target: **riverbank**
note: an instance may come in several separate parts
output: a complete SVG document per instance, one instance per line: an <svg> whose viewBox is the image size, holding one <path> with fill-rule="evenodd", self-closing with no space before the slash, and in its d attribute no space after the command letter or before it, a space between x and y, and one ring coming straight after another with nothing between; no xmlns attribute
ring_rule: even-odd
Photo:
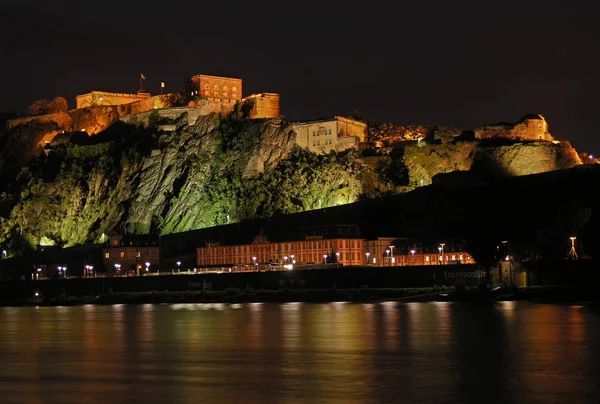
<svg viewBox="0 0 600 404"><path fill-rule="evenodd" d="M110 293L93 296L74 297L65 295L54 298L45 298L41 295L28 298L3 302L1 306L56 306L94 304L102 305L121 304L165 304L188 303L253 303L257 302L270 303L304 302L311 303L345 302L370 303L388 301L409 302L456 301L500 301L523 300L546 302L571 302L594 301L598 297L585 294L560 286L541 286L543 287L513 288L497 288L493 289L470 287L457 288L453 287L397 288L321 289L240 290L233 287L223 291L161 291Z"/></svg>

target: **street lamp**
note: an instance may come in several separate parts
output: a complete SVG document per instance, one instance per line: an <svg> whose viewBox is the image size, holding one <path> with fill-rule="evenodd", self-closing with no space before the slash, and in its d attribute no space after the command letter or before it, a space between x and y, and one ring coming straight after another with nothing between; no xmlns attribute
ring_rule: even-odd
<svg viewBox="0 0 600 404"><path fill-rule="evenodd" d="M180 271L181 261L177 261L176 263L178 267L178 274Z"/></svg>
<svg viewBox="0 0 600 404"><path fill-rule="evenodd" d="M340 264L339 263L340 252L337 252L335 253L336 257L336 263Z"/></svg>
<svg viewBox="0 0 600 404"><path fill-rule="evenodd" d="M290 256L292 260L292 264L295 264L296 263L295 259L295 255L293 254L290 255Z"/></svg>
<svg viewBox="0 0 600 404"><path fill-rule="evenodd" d="M114 264L114 265L118 275L119 274L120 274L121 265L117 263Z"/></svg>
<svg viewBox="0 0 600 404"><path fill-rule="evenodd" d="M150 263L148 262L145 263L146 268L146 272L150 271L149 270Z"/></svg>
<svg viewBox="0 0 600 404"><path fill-rule="evenodd" d="M284 258L284 263L287 263L288 257L289 256L286 256L282 257Z"/></svg>
<svg viewBox="0 0 600 404"><path fill-rule="evenodd" d="M387 250L385 251L387 255L388 261L390 261L390 251L389 249L385 249ZM390 264L391 266L391 263Z"/></svg>
<svg viewBox="0 0 600 404"><path fill-rule="evenodd" d="M572 259L577 259L578 257L575 247L575 242L576 238L575 236L571 236L570 238L571 242L571 248L569 253L569 257Z"/></svg>
<svg viewBox="0 0 600 404"><path fill-rule="evenodd" d="M254 256L252 257L253 263L255 266L258 265L256 261L257 259L258 258Z"/></svg>
<svg viewBox="0 0 600 404"><path fill-rule="evenodd" d="M6 250L2 250L2 254L4 259L6 259L7 255L7 251Z"/></svg>
<svg viewBox="0 0 600 404"><path fill-rule="evenodd" d="M366 262L368 265L369 261L370 252L366 252Z"/></svg>
<svg viewBox="0 0 600 404"><path fill-rule="evenodd" d="M324 262L325 267L327 263L327 258L328 256L329 255L325 254L323 256Z"/></svg>

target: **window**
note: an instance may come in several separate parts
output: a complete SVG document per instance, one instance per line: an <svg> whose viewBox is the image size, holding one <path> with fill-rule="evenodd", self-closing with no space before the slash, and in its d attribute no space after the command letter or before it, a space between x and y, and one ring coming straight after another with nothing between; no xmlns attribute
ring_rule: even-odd
<svg viewBox="0 0 600 404"><path fill-rule="evenodd" d="M136 257L139 257L137 258L141 257L141 252L139 251L136 252Z"/></svg>
<svg viewBox="0 0 600 404"><path fill-rule="evenodd" d="M105 256L106 259L109 259L110 257L110 253L106 252L104 256Z"/></svg>
<svg viewBox="0 0 600 404"><path fill-rule="evenodd" d="M314 130L313 133L313 137L317 135L316 134Z"/></svg>
<svg viewBox="0 0 600 404"><path fill-rule="evenodd" d="M428 262L429 262L429 256L425 256L425 261Z"/></svg>
<svg viewBox="0 0 600 404"><path fill-rule="evenodd" d="M125 255L124 251L121 251L120 254L120 258L124 258L125 256Z"/></svg>
<svg viewBox="0 0 600 404"><path fill-rule="evenodd" d="M316 142L317 141L313 140L313 146L316 146Z"/></svg>
<svg viewBox="0 0 600 404"><path fill-rule="evenodd" d="M331 135L331 129L328 129L328 134Z"/></svg>
<svg viewBox="0 0 600 404"><path fill-rule="evenodd" d="M317 145L320 145L320 140L317 140Z"/></svg>
<svg viewBox="0 0 600 404"><path fill-rule="evenodd" d="M461 253L459 256L459 260L462 261L463 260L463 256Z"/></svg>

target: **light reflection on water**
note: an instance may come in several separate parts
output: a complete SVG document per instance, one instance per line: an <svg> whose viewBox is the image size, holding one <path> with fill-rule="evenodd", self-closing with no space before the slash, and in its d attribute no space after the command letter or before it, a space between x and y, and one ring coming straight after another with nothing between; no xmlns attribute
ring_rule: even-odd
<svg viewBox="0 0 600 404"><path fill-rule="evenodd" d="M329 304L247 304L123 305L105 306L0 308L0 403L71 402L75 403L120 402L236 402L253 403L328 402L498 402L506 403L595 402L600 394L600 317L580 307L519 302L503 302L481 305L449 303L406 303L387 302L374 304L333 303Z"/></svg>

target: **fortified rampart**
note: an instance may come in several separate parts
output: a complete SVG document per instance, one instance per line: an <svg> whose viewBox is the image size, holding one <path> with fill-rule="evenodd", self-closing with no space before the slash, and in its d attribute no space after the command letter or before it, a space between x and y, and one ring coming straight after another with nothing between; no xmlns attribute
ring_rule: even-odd
<svg viewBox="0 0 600 404"><path fill-rule="evenodd" d="M273 93L261 93L257 94L253 94L244 98L243 100L253 100L253 107L250 116L251 119L270 118L276 119L280 117L280 98L279 94Z"/></svg>
<svg viewBox="0 0 600 404"><path fill-rule="evenodd" d="M92 92L76 96L76 108L78 109L93 106L103 106L127 104L145 100L151 98L150 93L144 92L139 92L135 94L106 92L100 91L92 91Z"/></svg>
<svg viewBox="0 0 600 404"><path fill-rule="evenodd" d="M58 133L83 131L91 135L96 134L106 129L119 120L123 116L149 111L155 109L167 108L182 104L184 98L179 94L165 94L148 98L144 100L126 104L102 106L93 106L71 110L66 112L16 119L8 121L7 126L9 131L16 131L21 127L27 127L27 133L35 137L38 145L42 147L51 141Z"/></svg>
<svg viewBox="0 0 600 404"><path fill-rule="evenodd" d="M540 114L524 116L520 121L514 124L508 123L489 125L474 129L475 138L479 139L496 138L506 138L516 140L547 141L553 141L554 139L548 130L548 125L544 117Z"/></svg>

